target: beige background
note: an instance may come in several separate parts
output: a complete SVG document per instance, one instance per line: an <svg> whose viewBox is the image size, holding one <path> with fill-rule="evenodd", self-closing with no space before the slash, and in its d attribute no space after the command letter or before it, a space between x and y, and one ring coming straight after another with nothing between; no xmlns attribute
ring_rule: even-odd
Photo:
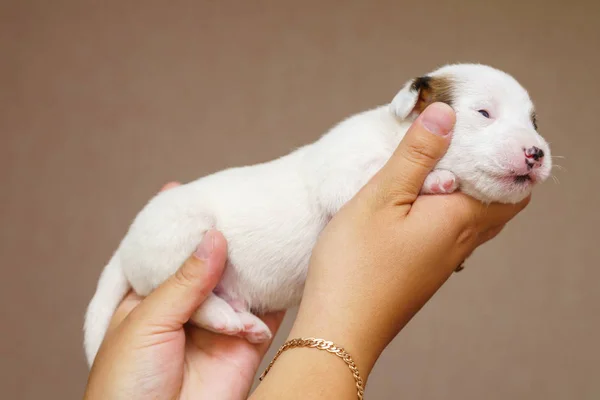
<svg viewBox="0 0 600 400"><path fill-rule="evenodd" d="M99 274L136 212L163 183L175 179L187 181L222 168L272 159L314 139L344 116L390 100L403 81L447 62L472 61L488 63L514 74L530 91L537 104L541 132L548 138L563 170L554 171L561 184L549 181L537 190L532 204L500 237L475 253L466 271L454 277L395 340L378 363L369 383L366 399L600 399L600 318L599 181L600 7L596 1L506 0L490 6L480 1L445 2L365 1L137 1L3 1L0 5L0 249L2 269L1 289L0 394L5 399L80 399L87 373L82 352L81 320Z"/></svg>

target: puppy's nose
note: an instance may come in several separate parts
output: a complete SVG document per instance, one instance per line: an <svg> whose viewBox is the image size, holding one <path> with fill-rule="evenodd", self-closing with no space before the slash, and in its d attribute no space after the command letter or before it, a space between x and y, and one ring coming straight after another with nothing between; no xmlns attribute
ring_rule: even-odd
<svg viewBox="0 0 600 400"><path fill-rule="evenodd" d="M544 156L544 154L543 150L537 147L533 146L531 147L526 149L525 152L525 156L530 159L537 161L541 160Z"/></svg>

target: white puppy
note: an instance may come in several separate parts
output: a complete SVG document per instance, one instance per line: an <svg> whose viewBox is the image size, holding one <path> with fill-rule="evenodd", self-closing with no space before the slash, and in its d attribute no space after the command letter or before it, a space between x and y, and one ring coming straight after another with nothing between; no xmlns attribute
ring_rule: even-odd
<svg viewBox="0 0 600 400"><path fill-rule="evenodd" d="M88 307L85 322L85 349L89 365L93 362L113 313L130 286L140 295L147 295L174 273L200 242L205 232L211 228L221 231L228 241L228 264L220 284L196 312L191 321L201 327L228 335L244 334L251 342L266 341L272 336L270 330L255 314L290 308L300 303L310 254L319 234L330 219L387 161L416 116L430 103L439 101L452 105L457 117L450 149L426 180L422 193L448 193L458 189L485 202L516 203L527 196L535 183L545 181L551 170L549 146L537 132L534 107L526 90L510 75L488 66L473 64L449 65L406 83L390 104L357 114L341 122L318 140L276 160L257 165L228 169L161 193L151 200L135 219L121 244L101 275L96 292Z"/></svg>

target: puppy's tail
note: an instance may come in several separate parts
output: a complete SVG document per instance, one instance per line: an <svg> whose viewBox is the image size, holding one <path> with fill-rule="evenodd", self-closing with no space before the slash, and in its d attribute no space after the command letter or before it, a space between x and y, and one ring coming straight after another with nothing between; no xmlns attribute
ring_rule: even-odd
<svg viewBox="0 0 600 400"><path fill-rule="evenodd" d="M113 314L125 295L130 290L130 285L123 272L117 251L103 270L98 283L96 291L87 309L84 326L84 345L88 366L91 367L110 323Z"/></svg>

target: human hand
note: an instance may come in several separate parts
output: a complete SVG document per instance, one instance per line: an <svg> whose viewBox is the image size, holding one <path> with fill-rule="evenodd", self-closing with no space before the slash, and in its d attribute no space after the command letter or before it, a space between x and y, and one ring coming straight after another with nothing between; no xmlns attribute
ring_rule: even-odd
<svg viewBox="0 0 600 400"><path fill-rule="evenodd" d="M270 344L253 345L243 338L220 335L186 324L191 315L219 282L227 256L227 245L224 236L215 230L206 234L198 249L171 278L144 299L132 293L126 296L113 316L104 341L92 366L85 395L85 400L142 399L177 399L181 398L208 399L246 399L259 365ZM284 313L268 314L263 319L272 332L276 332L284 317ZM172 183L165 186L164 191L179 184Z"/></svg>
<svg viewBox="0 0 600 400"><path fill-rule="evenodd" d="M455 119L454 113L449 106L438 103L430 106L418 117L387 164L361 191L338 212L322 233L313 251L303 298L296 321L289 337L320 337L345 347L354 358L362 374L367 375L382 351L404 326L448 278L460 263L478 247L498 234L506 223L527 205L529 198L516 205L492 204L486 205L461 193L448 195L418 196L424 180L448 148Z"/></svg>

